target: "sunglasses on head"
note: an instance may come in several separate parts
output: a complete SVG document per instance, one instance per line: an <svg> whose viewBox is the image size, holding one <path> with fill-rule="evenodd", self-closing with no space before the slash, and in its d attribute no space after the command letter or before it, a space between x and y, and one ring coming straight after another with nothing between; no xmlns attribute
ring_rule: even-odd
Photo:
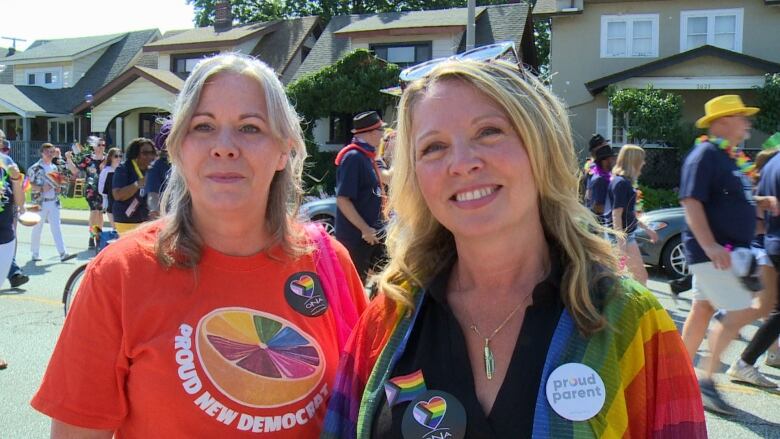
<svg viewBox="0 0 780 439"><path fill-rule="evenodd" d="M453 56L434 59L407 68L401 71L400 78L402 85L426 77L437 65L449 60L464 61L468 60L485 62L498 60L499 59L511 62L520 66L520 59L518 55L513 42L501 42L475 48Z"/></svg>

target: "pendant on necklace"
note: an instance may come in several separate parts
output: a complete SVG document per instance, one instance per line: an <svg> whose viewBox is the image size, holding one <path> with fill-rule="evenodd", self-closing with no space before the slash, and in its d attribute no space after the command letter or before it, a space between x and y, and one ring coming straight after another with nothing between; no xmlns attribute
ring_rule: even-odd
<svg viewBox="0 0 780 439"><path fill-rule="evenodd" d="M494 358L493 354L489 346L489 339L485 337L484 356L485 368L486 376L488 380L492 380L495 369Z"/></svg>

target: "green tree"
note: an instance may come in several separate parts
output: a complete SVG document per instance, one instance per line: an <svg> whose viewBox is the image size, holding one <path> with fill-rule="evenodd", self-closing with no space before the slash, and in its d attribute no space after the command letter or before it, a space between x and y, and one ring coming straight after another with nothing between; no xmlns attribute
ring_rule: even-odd
<svg viewBox="0 0 780 439"><path fill-rule="evenodd" d="M333 15L375 13L405 11L443 9L467 6L467 0L402 0L398 1L384 0L231 0L231 10L234 20L239 24L267 21L275 19L314 15L320 16L324 21L328 21ZM215 0L187 0L187 3L193 5L195 13L194 24L199 27L213 25ZM509 3L507 0L477 0L477 6Z"/></svg>
<svg viewBox="0 0 780 439"><path fill-rule="evenodd" d="M757 105L761 110L755 117L755 127L765 133L772 134L780 130L780 74L775 73L765 75L765 83L763 87L757 87L756 90L758 96Z"/></svg>
<svg viewBox="0 0 780 439"><path fill-rule="evenodd" d="M679 136L683 101L680 95L648 86L646 89L618 89L611 87L607 92L612 112L617 121L627 127L629 140L641 143L667 143Z"/></svg>
<svg viewBox="0 0 780 439"><path fill-rule="evenodd" d="M366 49L358 49L342 57L338 62L305 76L287 86L287 92L298 113L303 117L306 130L307 150L311 158L304 179L308 188L316 193L318 188L330 193L335 185L335 173L333 163L334 154L320 151L314 142L311 132L314 120L336 113L352 115L367 109L383 109L396 103L396 98L380 92L381 89L398 85L399 67L377 58Z"/></svg>
<svg viewBox="0 0 780 439"><path fill-rule="evenodd" d="M544 19L539 19L534 21L534 41L537 53L539 64L539 71L543 79L549 75L550 63L550 40L551 36L550 27L551 23L549 18Z"/></svg>

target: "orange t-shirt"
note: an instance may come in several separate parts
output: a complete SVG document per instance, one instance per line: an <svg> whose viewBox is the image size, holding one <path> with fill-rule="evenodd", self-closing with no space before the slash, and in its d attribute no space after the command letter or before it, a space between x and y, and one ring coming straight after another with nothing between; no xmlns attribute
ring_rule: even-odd
<svg viewBox="0 0 780 439"><path fill-rule="evenodd" d="M230 257L207 247L196 270L164 269L159 266L150 247L159 228L151 227L109 246L90 264L60 336L41 386L31 403L38 410L64 423L95 429L115 430L117 438L237 437L255 435L277 438L318 438L339 359L336 322L324 296L311 255L294 260L276 250L276 259L263 254L247 257ZM331 239L351 290L359 314L366 308L366 300L362 285L344 247Z"/></svg>

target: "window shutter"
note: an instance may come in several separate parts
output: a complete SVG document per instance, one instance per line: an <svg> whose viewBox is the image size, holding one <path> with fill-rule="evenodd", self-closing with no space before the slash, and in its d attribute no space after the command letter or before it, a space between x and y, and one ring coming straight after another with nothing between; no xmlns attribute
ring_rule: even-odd
<svg viewBox="0 0 780 439"><path fill-rule="evenodd" d="M608 108L596 108L596 133L602 135L605 139L609 139L611 135L610 124L610 116Z"/></svg>

